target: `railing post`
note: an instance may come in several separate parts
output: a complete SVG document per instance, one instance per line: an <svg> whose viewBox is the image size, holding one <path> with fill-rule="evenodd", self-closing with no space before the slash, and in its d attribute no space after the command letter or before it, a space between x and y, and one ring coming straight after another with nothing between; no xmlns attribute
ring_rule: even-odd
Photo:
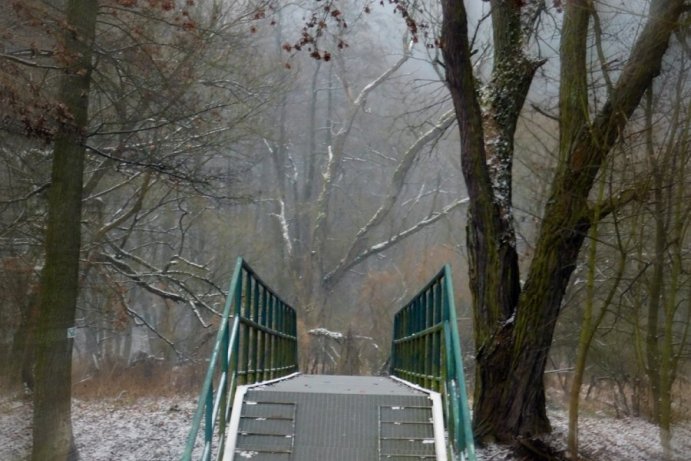
<svg viewBox="0 0 691 461"><path fill-rule="evenodd" d="M202 421L204 425L204 445L201 460L209 461L217 447L216 460L223 455L226 424L229 417L239 379L244 383L252 383L271 377L277 377L297 368L297 343L295 310L283 302L259 279L242 259L238 258L230 285L227 298L207 372L182 458L183 461L191 461ZM218 424L217 443L213 443L216 423ZM213 384L218 377L218 385Z"/></svg>
<svg viewBox="0 0 691 461"><path fill-rule="evenodd" d="M228 355L230 330L229 319L225 319L221 321L225 324L225 326L222 337L221 373L223 377L223 387L217 390L221 393L220 404L220 408L226 409L228 405L229 386L231 385L228 378L229 372L229 364ZM223 412L224 417L220 419L219 426L221 434L225 432L226 422L226 411Z"/></svg>
<svg viewBox="0 0 691 461"><path fill-rule="evenodd" d="M294 309L291 314L292 320L292 329L291 333L293 337L293 353L292 362L294 367L291 371L295 372L298 370L299 358L298 340L297 327L297 313Z"/></svg>
<svg viewBox="0 0 691 461"><path fill-rule="evenodd" d="M447 264L435 277L394 316L391 361L391 373L411 382L441 393L444 404L446 424L450 442L456 455L463 451L468 461L474 461L475 457L463 371L463 366L456 318L453 287L450 268Z"/></svg>
<svg viewBox="0 0 691 461"><path fill-rule="evenodd" d="M277 376L275 371L277 362L276 348L277 350L277 338L272 335L269 341L269 369L270 367L269 379L273 379ZM275 298L272 294L270 298L268 319L267 320L267 324L270 329L275 329Z"/></svg>
<svg viewBox="0 0 691 461"><path fill-rule="evenodd" d="M251 373L249 382L253 383L259 381L259 366L258 361L259 355L259 351L258 351L261 333L261 330L253 328L252 331L252 340L250 353L251 361ZM253 299L250 318L254 323L259 323L259 309L260 303L259 296L260 294L259 283L255 281L253 289Z"/></svg>
<svg viewBox="0 0 691 461"><path fill-rule="evenodd" d="M261 330L259 334L257 367L258 371L258 380L263 381L267 379L265 370L266 354L266 334ZM262 287L260 291L260 304L259 311L257 315L258 318L257 322L261 327L265 327L267 292L266 287Z"/></svg>
<svg viewBox="0 0 691 461"><path fill-rule="evenodd" d="M451 338L451 343L453 347L454 374L453 379L456 389L454 390L457 395L457 401L459 417L459 422L461 426L462 437L460 437L461 446L455 448L458 450L462 449L467 451L471 459L475 459L475 453L471 422L463 368L460 338L458 332L458 327L455 306L453 285L450 267L449 265L444 265L444 278L446 287L445 294L448 305L448 320Z"/></svg>

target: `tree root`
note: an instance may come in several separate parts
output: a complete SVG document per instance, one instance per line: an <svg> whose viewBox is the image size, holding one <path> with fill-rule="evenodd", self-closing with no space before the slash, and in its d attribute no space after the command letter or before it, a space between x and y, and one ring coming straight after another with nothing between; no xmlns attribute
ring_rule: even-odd
<svg viewBox="0 0 691 461"><path fill-rule="evenodd" d="M517 437L512 446L512 450L518 459L528 461L570 461L564 450L559 450L549 445L543 441L537 438L529 438Z"/></svg>

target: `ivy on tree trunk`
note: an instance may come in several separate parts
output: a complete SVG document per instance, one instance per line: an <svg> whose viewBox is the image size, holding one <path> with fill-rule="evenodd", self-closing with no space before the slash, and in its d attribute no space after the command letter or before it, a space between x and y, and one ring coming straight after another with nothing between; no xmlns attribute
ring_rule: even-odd
<svg viewBox="0 0 691 461"><path fill-rule="evenodd" d="M474 429L477 439L508 441L517 436L532 436L551 430L546 413L543 376L556 322L566 288L595 212L588 200L596 175L651 81L659 74L663 55L685 5L683 0L653 0L650 5L649 17L631 50L628 61L604 105L593 117L589 117L585 58L591 1L573 0L565 3L560 53L562 66L560 89L560 140L557 166L539 231L533 259L521 289L511 206L511 170L515 127L533 76L541 62L530 60L524 50L543 2L536 0L524 2L500 0L491 0L495 63L490 80L482 92L473 73L468 38L466 11L462 0L442 0L443 18L441 44L445 62L447 83L452 96L461 136L461 161L469 197L467 239L477 358L474 403Z"/></svg>

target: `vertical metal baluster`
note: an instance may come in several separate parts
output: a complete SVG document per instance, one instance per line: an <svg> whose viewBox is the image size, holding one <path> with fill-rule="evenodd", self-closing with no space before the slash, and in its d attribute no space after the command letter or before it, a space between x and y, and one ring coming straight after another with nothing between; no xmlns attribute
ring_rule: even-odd
<svg viewBox="0 0 691 461"><path fill-rule="evenodd" d="M278 341L278 366L279 370L278 375L279 377L283 375L284 371L282 369L285 365L285 339L279 336ZM284 331L283 318L283 313L284 307L283 303L279 301L277 316L277 331Z"/></svg>
<svg viewBox="0 0 691 461"><path fill-rule="evenodd" d="M213 430L213 402L214 396L213 387L213 383L211 383L210 392L207 394L205 406L205 431L204 438L205 442L204 461L209 461L211 457L212 444Z"/></svg>
<svg viewBox="0 0 691 461"><path fill-rule="evenodd" d="M251 367L250 383L254 383L258 381L258 349L260 332L253 324L252 329L252 340L250 353ZM253 289L253 300L251 308L251 319L255 324L258 323L259 299L260 289L259 282L255 277Z"/></svg>
<svg viewBox="0 0 691 461"><path fill-rule="evenodd" d="M299 356L297 336L297 314L294 309L291 312L291 331L290 333L293 337L292 344L293 355L291 359L294 366L290 371L295 372L298 370L298 364Z"/></svg>
<svg viewBox="0 0 691 461"><path fill-rule="evenodd" d="M264 331L260 331L259 335L258 356L258 365L257 365L259 372L258 381L264 381L267 379L265 366L266 342L266 334ZM260 295L260 307L258 315L258 324L263 327L265 327L266 317L267 289L262 284Z"/></svg>
<svg viewBox="0 0 691 461"><path fill-rule="evenodd" d="M242 331L240 348L242 356L241 361L241 384L248 384L249 362L250 336L250 328L247 322L242 322ZM251 306L252 282L252 274L247 270L246 277L244 295L244 302L241 317L241 321L249 318L249 313Z"/></svg>
<svg viewBox="0 0 691 461"><path fill-rule="evenodd" d="M275 370L277 361L276 352L277 345L276 336L272 334L269 340L269 379L273 379L277 376ZM273 330L275 330L275 306L276 302L275 298L272 293L270 298L268 319L267 320L267 325Z"/></svg>

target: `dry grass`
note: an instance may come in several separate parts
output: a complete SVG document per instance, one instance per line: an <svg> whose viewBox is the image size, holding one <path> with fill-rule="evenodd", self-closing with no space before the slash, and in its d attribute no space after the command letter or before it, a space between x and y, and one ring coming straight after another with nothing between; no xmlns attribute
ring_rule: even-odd
<svg viewBox="0 0 691 461"><path fill-rule="evenodd" d="M156 361L141 361L131 366L116 365L98 374L79 379L73 379L73 397L83 399L96 399L127 396L131 398L162 396L172 397L176 395L197 394L203 382L207 367L206 363L190 364L174 366Z"/></svg>

